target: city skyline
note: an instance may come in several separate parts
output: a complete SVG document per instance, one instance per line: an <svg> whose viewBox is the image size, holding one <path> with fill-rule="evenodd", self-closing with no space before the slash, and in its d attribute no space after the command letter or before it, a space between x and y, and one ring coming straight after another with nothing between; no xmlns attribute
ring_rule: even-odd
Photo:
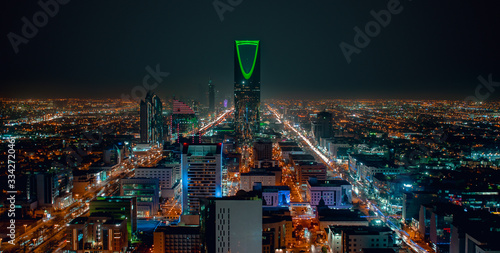
<svg viewBox="0 0 500 253"><path fill-rule="evenodd" d="M0 228L0 252L109 253L259 253L500 253L500 68L500 4L489 0L468 1L356 0L332 1L238 0L125 2L119 1L24 0L4 2L0 11L0 101Z"/></svg>
<svg viewBox="0 0 500 253"><path fill-rule="evenodd" d="M101 26L115 6L113 2L98 5L94 2L68 2L60 5L58 9L27 43L21 43L7 36L12 33L23 37L24 17L32 22L32 17L44 8L35 3L20 2L4 4L9 12L2 14L2 56L0 82L4 84L2 97L62 98L67 97L93 98L118 97L122 94L127 94L149 74L154 71L171 73L168 77L161 76L156 92L162 99L176 95L199 99L203 97L206 80L210 76L222 94L232 94L232 57L231 42L238 39L259 39L265 43L262 78L262 98L354 98L463 99L472 94L480 82L476 77L492 75L494 80L500 80L498 39L499 19L497 14L500 5L487 1L476 3L457 3L450 1L429 4L424 2L400 1L389 17L385 16L389 2L355 2L308 4L281 1L270 3L243 1L220 14L211 2L120 4L114 20ZM357 28L365 34L367 25L371 30L367 45L356 46ZM494 91L487 100L497 100L499 95ZM198 94L188 94L185 90L198 90ZM16 87L23 87L25 92L16 92ZM253 15L259 13L259 19L253 20ZM145 13L150 13L147 18L140 18ZM17 45L17 54L12 41Z"/></svg>

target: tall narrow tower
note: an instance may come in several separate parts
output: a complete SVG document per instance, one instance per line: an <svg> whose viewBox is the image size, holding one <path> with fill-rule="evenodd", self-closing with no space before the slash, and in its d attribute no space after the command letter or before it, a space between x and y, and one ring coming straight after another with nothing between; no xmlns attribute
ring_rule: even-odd
<svg viewBox="0 0 500 253"><path fill-rule="evenodd" d="M142 143L158 143L162 142L163 136L163 122L162 107L162 103L159 97L150 91L146 95L145 99L141 100L140 105L140 135Z"/></svg>
<svg viewBox="0 0 500 253"><path fill-rule="evenodd" d="M260 41L256 40L235 40L234 57L234 93L235 115L235 128L239 136L245 139L250 139L253 133L259 131L260 119Z"/></svg>
<svg viewBox="0 0 500 253"><path fill-rule="evenodd" d="M215 85L213 84L211 79L209 79L208 88L208 92L209 112L212 116L215 112Z"/></svg>

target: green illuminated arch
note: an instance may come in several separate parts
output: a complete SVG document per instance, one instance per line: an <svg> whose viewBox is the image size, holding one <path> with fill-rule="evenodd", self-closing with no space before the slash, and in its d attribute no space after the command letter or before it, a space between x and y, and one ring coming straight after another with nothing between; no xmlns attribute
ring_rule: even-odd
<svg viewBox="0 0 500 253"><path fill-rule="evenodd" d="M239 64L241 71L245 79L249 79L252 76L256 62L257 54L258 52L259 42L258 40L254 41L248 40L237 40L235 42L236 44L236 48ZM246 73L242 65L239 49L240 44L241 45L252 45L256 46L256 48L253 63L249 73Z"/></svg>

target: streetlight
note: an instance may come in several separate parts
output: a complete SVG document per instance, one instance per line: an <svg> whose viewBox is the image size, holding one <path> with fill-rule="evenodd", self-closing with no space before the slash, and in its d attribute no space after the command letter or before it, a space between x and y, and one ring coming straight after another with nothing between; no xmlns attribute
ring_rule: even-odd
<svg viewBox="0 0 500 253"><path fill-rule="evenodd" d="M24 226L25 232L26 233L27 224L22 225Z"/></svg>

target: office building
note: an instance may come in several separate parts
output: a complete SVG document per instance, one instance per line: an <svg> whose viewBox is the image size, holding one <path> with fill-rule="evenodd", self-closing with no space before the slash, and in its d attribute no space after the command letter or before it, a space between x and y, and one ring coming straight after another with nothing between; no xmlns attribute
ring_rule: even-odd
<svg viewBox="0 0 500 253"><path fill-rule="evenodd" d="M127 224L125 219L118 219L108 216L98 216L92 215L89 217L78 217L67 224L67 234L68 242L65 249L71 252L82 253L93 252L105 253L126 252L128 245L128 241Z"/></svg>
<svg viewBox="0 0 500 253"><path fill-rule="evenodd" d="M50 168L47 172L36 174L35 178L36 180L36 194L39 206L46 207L52 207L58 209L64 208L65 207L72 203L72 199L73 177L72 170L68 169Z"/></svg>
<svg viewBox="0 0 500 253"><path fill-rule="evenodd" d="M266 207L285 207L290 205L290 188L287 186L262 186L261 188L262 192L263 206Z"/></svg>
<svg viewBox="0 0 500 253"><path fill-rule="evenodd" d="M157 214L159 209L159 182L158 178L140 178L135 177L131 178L120 179L120 196L129 196L136 197L137 204L136 207L137 217L146 218L151 217Z"/></svg>
<svg viewBox="0 0 500 253"><path fill-rule="evenodd" d="M313 177L317 178L319 180L326 180L326 167L323 163L311 162L297 162L294 167L298 180L301 185L306 185L308 180Z"/></svg>
<svg viewBox="0 0 500 253"><path fill-rule="evenodd" d="M253 146L254 156L254 160L258 161L261 160L271 160L272 158L273 145L271 141L269 140L260 140L256 142L255 141Z"/></svg>
<svg viewBox="0 0 500 253"><path fill-rule="evenodd" d="M320 206L316 208L316 216L319 222L319 230L321 234L325 233L325 229L329 226L369 226L369 221L365 217L367 216L357 209L331 209L326 206Z"/></svg>
<svg viewBox="0 0 500 253"><path fill-rule="evenodd" d="M307 181L307 199L311 206L318 206L323 199L325 205L330 208L343 209L352 207L352 188L351 184L344 180L319 180L312 178Z"/></svg>
<svg viewBox="0 0 500 253"><path fill-rule="evenodd" d="M180 180L180 167L181 167L180 163L164 163L160 162L157 166L153 167L140 167L135 169L135 176L138 178L157 178L159 181L159 185L161 193L160 196L165 198L171 192L174 187Z"/></svg>
<svg viewBox="0 0 500 253"><path fill-rule="evenodd" d="M225 253L234 252L262 252L262 200L255 196L252 197L235 197L213 198L201 199L202 203L200 217L200 221L202 244L202 252L210 253L213 252Z"/></svg>
<svg viewBox="0 0 500 253"><path fill-rule="evenodd" d="M136 197L124 196L109 196L105 197L97 197L97 199L90 202L89 209L89 215L111 217L115 219L125 219L127 224L128 239L132 239L132 234L137 231L137 212Z"/></svg>
<svg viewBox="0 0 500 253"><path fill-rule="evenodd" d="M245 173L241 173L240 178L240 190L248 191L252 190L255 183L261 183L263 187L264 186L275 186L276 184L276 174L275 174L271 172L262 172L250 171L252 172Z"/></svg>
<svg viewBox="0 0 500 253"><path fill-rule="evenodd" d="M183 214L198 214L199 212L201 198L215 197L222 197L222 166L221 162L222 156L222 143L212 144L192 144L184 143L182 146L181 160L182 186L182 198Z"/></svg>
<svg viewBox="0 0 500 253"><path fill-rule="evenodd" d="M173 110L170 119L170 134L172 139L178 142L180 135L185 135L194 134L193 132L198 124L198 119L194 110L189 106L183 102L175 99L173 99Z"/></svg>
<svg viewBox="0 0 500 253"><path fill-rule="evenodd" d="M154 92L149 91L146 96L144 100L141 100L140 105L140 137L142 143L150 143L157 144L163 141L163 126L162 103L159 97L153 93Z"/></svg>
<svg viewBox="0 0 500 253"><path fill-rule="evenodd" d="M311 131L315 140L319 143L321 138L329 138L333 137L333 133L332 114L325 111L318 113L316 119L314 119L311 123Z"/></svg>
<svg viewBox="0 0 500 253"><path fill-rule="evenodd" d="M389 248L394 247L393 239L393 232L390 228L386 227L356 226L331 226L327 227L328 241L332 253L356 252L360 252L365 249L372 248Z"/></svg>
<svg viewBox="0 0 500 253"><path fill-rule="evenodd" d="M197 253L201 252L201 246L200 226L158 226L154 232L154 253Z"/></svg>
<svg viewBox="0 0 500 253"><path fill-rule="evenodd" d="M251 137L253 133L259 130L260 126L260 88L261 84L260 75L260 53L261 49L259 40L236 40L234 47L234 93L235 115L235 123L236 133L242 138L246 139Z"/></svg>
<svg viewBox="0 0 500 253"><path fill-rule="evenodd" d="M291 216L272 215L263 217L262 221L263 237L263 248L262 252L276 253L275 249L285 249L292 244L293 225ZM265 246L265 241L268 241L266 248ZM266 235L269 239L265 240L266 239Z"/></svg>

